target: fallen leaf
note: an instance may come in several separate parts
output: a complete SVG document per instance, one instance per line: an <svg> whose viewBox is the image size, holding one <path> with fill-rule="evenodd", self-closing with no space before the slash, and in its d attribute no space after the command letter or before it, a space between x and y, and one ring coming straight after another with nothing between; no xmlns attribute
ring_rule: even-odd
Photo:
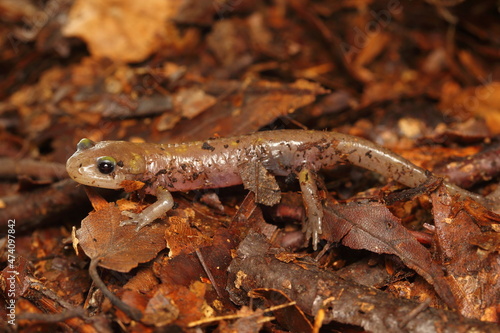
<svg viewBox="0 0 500 333"><path fill-rule="evenodd" d="M472 216L467 210L462 209L457 212L456 203L445 189L441 189L432 195L433 211L435 227L435 247L439 249L438 256L446 270L447 274L446 278L452 286L458 300L459 310L463 316L484 320L497 321L496 309L500 301L500 258L498 244L500 244L500 233L492 231L484 227L488 215L494 218L499 218L496 214L484 214L479 222L475 218L476 212ZM497 224L498 220L491 219L490 224ZM485 213L484 208L477 211Z"/></svg>
<svg viewBox="0 0 500 333"><path fill-rule="evenodd" d="M480 78L483 84L479 86L469 88L457 91L453 94L443 93L441 102L439 107L447 114L471 114L484 119L489 129L494 135L500 133L500 84L497 82L493 82L491 75L489 76Z"/></svg>
<svg viewBox="0 0 500 333"><path fill-rule="evenodd" d="M125 191L126 192L130 193L141 189L144 187L145 183L143 182L137 181L125 180L121 182L120 185Z"/></svg>
<svg viewBox="0 0 500 333"><path fill-rule="evenodd" d="M326 94L328 91L316 83L305 80L298 80L290 84L285 84L262 80L260 81L241 82L231 81L213 81L204 88L206 93L223 99L215 105L196 117L196 123L189 121L181 121L171 133L167 133L160 139L175 142L184 141L186 137L190 140L204 140L217 133L221 136L230 136L241 135L256 131L272 122L278 117L285 116L302 107L314 102L318 95Z"/></svg>
<svg viewBox="0 0 500 333"><path fill-rule="evenodd" d="M206 284L196 281L188 287L180 286L173 287L162 284L157 288L153 296L149 301L146 308L143 319L147 323L157 326L161 326L175 321L176 325L186 325L193 321L198 320L203 317L203 309L206 305L204 299L206 288Z"/></svg>
<svg viewBox="0 0 500 333"><path fill-rule="evenodd" d="M162 39L167 37L165 26L168 16L172 14L166 1L158 0L152 0L145 2L139 2L132 0L115 1L111 0L81 0L74 3L69 14L68 22L63 29L63 34L68 37L80 37L86 41L91 53L98 58L107 57L116 61L123 61L127 62L143 60L158 48Z"/></svg>
<svg viewBox="0 0 500 333"><path fill-rule="evenodd" d="M129 219L122 215L118 207L114 203L110 203L96 211L91 212L82 222L81 228L77 230L76 235L84 252L91 258L96 258L100 259L99 266L121 272L128 272L139 264L146 262L155 257L157 253L166 247L165 234L166 225L163 223L153 223L142 228L138 233L135 225L130 225L120 226L120 222Z"/></svg>
<svg viewBox="0 0 500 333"><path fill-rule="evenodd" d="M270 206L276 205L281 200L281 191L274 175L273 175L267 170L259 159L256 151L247 151L246 154L247 160L239 164L238 168L245 188L255 193L255 202Z"/></svg>
<svg viewBox="0 0 500 333"><path fill-rule="evenodd" d="M433 286L438 295L450 306L456 306L454 296L449 287L440 266L433 261L430 252L414 238L408 230L401 225L400 220L393 215L384 204L373 202L363 202L325 207L323 237L332 242L340 242L344 245L354 249L365 249L377 253L393 254L399 257L405 265L414 270Z"/></svg>
<svg viewBox="0 0 500 333"><path fill-rule="evenodd" d="M143 322L157 326L163 326L171 323L178 318L180 312L178 308L175 303L175 298L173 298L169 295L165 293L165 288L158 288L153 295L149 300L142 319Z"/></svg>
<svg viewBox="0 0 500 333"><path fill-rule="evenodd" d="M188 87L190 88L183 89L176 93L174 100L174 106L179 112L182 116L187 118L192 119L199 114L216 104L217 100L215 97L208 94L200 88L196 87Z"/></svg>
<svg viewBox="0 0 500 333"><path fill-rule="evenodd" d="M92 206L96 211L105 207L109 204L108 203L102 196L98 194L95 188L88 186L84 186L85 192L87 195L92 205Z"/></svg>
<svg viewBox="0 0 500 333"><path fill-rule="evenodd" d="M211 242L210 238L191 226L190 226L188 218L185 218L177 216L171 216L169 219L169 225L165 232L168 248L170 249L169 256L174 257L182 253L189 254L201 247L209 245Z"/></svg>
<svg viewBox="0 0 500 333"><path fill-rule="evenodd" d="M168 257L156 267L157 270L156 274L163 284L171 286L171 288L175 288L179 286L186 287L190 286L194 281L198 281L202 278L208 277L207 273L200 262L200 258L194 253L189 253L183 252L173 257ZM216 283L222 290L227 278L227 273L226 269L231 260L231 250L236 246L235 242L236 236L228 231L223 230L212 240L213 244L199 249L199 252L205 263L205 267L209 270L214 279L211 283ZM212 289L207 293L215 296L215 291Z"/></svg>

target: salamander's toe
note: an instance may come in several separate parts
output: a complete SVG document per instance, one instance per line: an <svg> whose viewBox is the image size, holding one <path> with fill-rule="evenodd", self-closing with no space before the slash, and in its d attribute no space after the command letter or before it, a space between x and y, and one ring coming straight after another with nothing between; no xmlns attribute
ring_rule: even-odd
<svg viewBox="0 0 500 333"><path fill-rule="evenodd" d="M306 239L307 242L311 241L314 250L317 250L317 245L319 241L319 235L322 234L322 217L323 215L321 210L321 213L316 215L317 214L308 214L307 220L304 224L304 228L303 229L305 233Z"/></svg>
<svg viewBox="0 0 500 333"><path fill-rule="evenodd" d="M121 221L120 224L120 226L141 224L139 223L141 222L141 218L140 214L133 213L128 211L122 211L121 213L122 215L130 218L131 219Z"/></svg>

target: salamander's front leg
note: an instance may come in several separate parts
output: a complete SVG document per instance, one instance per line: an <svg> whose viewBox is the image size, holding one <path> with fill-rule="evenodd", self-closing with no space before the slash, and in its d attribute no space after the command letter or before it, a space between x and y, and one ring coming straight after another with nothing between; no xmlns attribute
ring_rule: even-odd
<svg viewBox="0 0 500 333"><path fill-rule="evenodd" d="M174 205L174 201L172 196L170 192L162 187L157 187L157 201L152 204L138 214L127 211L123 211L122 214L131 218L131 220L123 221L119 224L122 226L132 224L137 224L136 232L138 231L143 227L147 225L166 214Z"/></svg>
<svg viewBox="0 0 500 333"><path fill-rule="evenodd" d="M303 168L299 174L299 181L306 213L307 220L303 227L306 234L306 239L308 240L312 238L312 244L315 251L317 248L317 244L319 240L319 236L322 232L323 209L322 205L322 201L319 195L316 180L316 175L313 171Z"/></svg>

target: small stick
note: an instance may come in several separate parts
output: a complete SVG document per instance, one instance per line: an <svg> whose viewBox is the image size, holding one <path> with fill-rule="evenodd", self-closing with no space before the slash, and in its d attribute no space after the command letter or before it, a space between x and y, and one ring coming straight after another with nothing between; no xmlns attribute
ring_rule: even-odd
<svg viewBox="0 0 500 333"><path fill-rule="evenodd" d="M202 255L198 248L197 250L196 248L196 254L204 270L212 284L219 298L221 298L223 297L221 292L217 285L215 280L211 272L206 264Z"/></svg>
<svg viewBox="0 0 500 333"><path fill-rule="evenodd" d="M42 313L24 313L18 315L18 319L21 320L40 321L48 323L55 323L62 322L66 320L71 318L78 317L85 320L88 320L88 316L83 308L75 308L54 314Z"/></svg>
<svg viewBox="0 0 500 333"><path fill-rule="evenodd" d="M401 329L405 328L408 323L412 320L419 314L428 308L431 302L431 298L427 298L427 299L417 306L403 317L402 321L398 324Z"/></svg>
<svg viewBox="0 0 500 333"><path fill-rule="evenodd" d="M89 273L92 279L96 285L111 302L114 305L135 321L139 321L142 317L142 313L136 308L132 307L125 303L110 291L101 279L97 271L97 266L100 260L101 259L92 259L90 265L89 269Z"/></svg>

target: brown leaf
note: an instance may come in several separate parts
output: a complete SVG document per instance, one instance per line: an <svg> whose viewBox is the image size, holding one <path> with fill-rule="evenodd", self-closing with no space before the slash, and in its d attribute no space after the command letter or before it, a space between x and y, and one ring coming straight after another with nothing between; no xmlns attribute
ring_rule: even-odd
<svg viewBox="0 0 500 333"><path fill-rule="evenodd" d="M146 5L132 0L116 2L107 0L108 1L76 1L70 12L68 22L63 31L64 35L68 37L80 37L87 42L91 53L98 58L107 57L114 60L123 61L141 61L157 48L162 38L166 37L165 21L172 13L169 9L167 2L159 0L150 1ZM114 15L108 15L111 11ZM122 22L128 22L125 26Z"/></svg>
<svg viewBox="0 0 500 333"><path fill-rule="evenodd" d="M196 281L187 288L183 286L175 286L175 288L162 284L157 288L153 296L148 302L143 319L145 322L159 326L170 323L175 320L175 323L179 325L186 325L191 322L199 319L203 317L203 312L205 304L204 299L206 291L206 284Z"/></svg>
<svg viewBox="0 0 500 333"><path fill-rule="evenodd" d="M241 177L245 188L255 193L255 201L258 203L270 206L276 205L281 200L281 191L276 179L264 166L259 160L258 158L252 158L255 152L249 152L248 160L238 165Z"/></svg>
<svg viewBox="0 0 500 333"><path fill-rule="evenodd" d="M211 241L210 238L205 235L195 228L191 227L187 218L176 216L171 216L169 219L169 226L166 230L165 235L167 240L167 244L170 251L169 256L174 257L182 253L191 253L200 247L208 245Z"/></svg>
<svg viewBox="0 0 500 333"><path fill-rule="evenodd" d="M500 84L491 81L491 76L488 76L483 79L482 85L461 90L452 94L443 93L440 108L449 113L450 111L458 113L466 111L476 116L485 120L488 127L492 134L500 134L500 114L499 110L500 106L500 99L499 94L500 88Z"/></svg>
<svg viewBox="0 0 500 333"><path fill-rule="evenodd" d="M126 284L124 285L124 289L126 289L139 292L144 294L151 290L158 285L158 280L151 266L146 266L148 267L143 267L137 271L137 274L130 278Z"/></svg>
<svg viewBox="0 0 500 333"><path fill-rule="evenodd" d="M144 187L145 183L138 181L125 180L121 182L120 185L126 192L130 193L141 189Z"/></svg>
<svg viewBox="0 0 500 333"><path fill-rule="evenodd" d="M499 256L500 233L488 230L483 227L486 231L482 231L481 226L487 225L487 219L490 219L489 224L498 224L498 216L478 207L474 214L470 214L468 209L461 209L457 212L457 205L445 189L441 188L439 192L432 195L433 209L436 230L435 245L439 250L440 259L447 271L448 279L453 286L454 293L458 296L460 313L465 316L492 321L496 320L496 308L500 300L500 280L498 276L500 271ZM479 218L479 212L484 214ZM472 207L470 203L465 206Z"/></svg>
<svg viewBox="0 0 500 333"><path fill-rule="evenodd" d="M284 84L261 80L261 81L243 83L232 81L213 81L205 86L206 93L215 96L224 96L225 103L218 103L201 114L197 116L195 123L191 121L181 121L171 133L167 133L161 140L184 141L186 137L190 140L204 140L217 133L221 136L230 136L246 134L255 131L268 124L273 122L276 118L287 115L297 109L314 102L318 95L325 94L329 91L323 88L319 84L304 80L299 80L290 84Z"/></svg>
<svg viewBox="0 0 500 333"><path fill-rule="evenodd" d="M146 323L155 325L156 326L163 326L171 323L178 318L180 312L178 308L175 303L175 299L165 294L165 288L159 287L153 295L149 300L142 321Z"/></svg>
<svg viewBox="0 0 500 333"><path fill-rule="evenodd" d="M184 252L162 262L156 269L156 273L163 284L171 286L171 288L175 288L179 286L186 287L190 286L195 281L197 281L208 276L200 262L200 258L193 253L188 254ZM231 260L231 250L236 246L235 241L235 235L223 229L213 240L213 244L199 249L199 252L205 263L207 269L210 270L214 280L210 282L218 285L219 289L223 289L227 277L227 273L226 269ZM210 295L216 295L211 288L208 293Z"/></svg>
<svg viewBox="0 0 500 333"><path fill-rule="evenodd" d="M88 186L84 186L85 191L88 197L91 202L92 206L96 211L105 207L108 203L102 196L98 194L95 188Z"/></svg>
<svg viewBox="0 0 500 333"><path fill-rule="evenodd" d="M444 277L443 271L432 259L430 252L422 245L400 224L400 220L389 211L386 206L379 203L364 203L363 204L353 203L345 205L338 205L331 207L325 207L325 219L323 237L332 242L339 242L353 249L365 249L377 253L393 254L399 257L407 266L415 271L434 287L439 296L450 306L455 306L455 299Z"/></svg>
<svg viewBox="0 0 500 333"><path fill-rule="evenodd" d="M190 88L183 89L176 93L174 100L174 106L179 112L182 116L187 118L192 119L209 108L216 104L217 99L198 87L188 87Z"/></svg>
<svg viewBox="0 0 500 333"><path fill-rule="evenodd" d="M128 272L140 263L146 262L154 258L157 253L166 247L166 242L164 237L166 225L163 223L153 223L143 228L138 232L135 230L136 226L132 225L120 226L120 222L129 219L122 215L118 207L113 203L108 203L107 205L96 211L90 213L82 222L81 228L77 230L76 234L82 248L89 257L101 259L99 265L106 268L122 272Z"/></svg>

